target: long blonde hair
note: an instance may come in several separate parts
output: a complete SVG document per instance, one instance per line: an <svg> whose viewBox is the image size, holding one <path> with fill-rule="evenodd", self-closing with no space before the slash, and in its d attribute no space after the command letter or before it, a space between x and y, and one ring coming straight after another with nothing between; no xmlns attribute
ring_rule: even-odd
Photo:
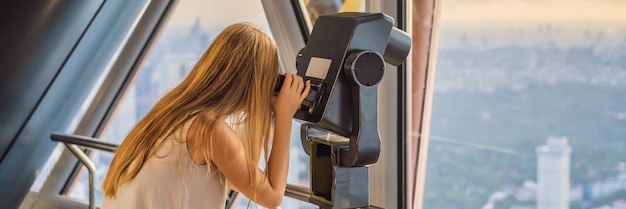
<svg viewBox="0 0 626 209"><path fill-rule="evenodd" d="M198 115L203 115L196 119L199 125L197 141L193 148L202 150L204 161L210 163L211 136L216 123L229 116L236 115L234 124L239 124L243 131L242 140L248 161L249 170L252 171L257 168L261 152L265 153L265 158L267 162L268 142L270 135L272 90L279 73L278 55L275 43L259 29L248 23L238 23L228 27L217 36L211 45L201 57L186 78L177 86L160 99L147 114L130 132L118 149L113 159L102 187L106 197L113 197L120 185L135 178L146 161L154 155L167 136L182 127L183 123ZM209 173L212 166L207 166Z"/></svg>

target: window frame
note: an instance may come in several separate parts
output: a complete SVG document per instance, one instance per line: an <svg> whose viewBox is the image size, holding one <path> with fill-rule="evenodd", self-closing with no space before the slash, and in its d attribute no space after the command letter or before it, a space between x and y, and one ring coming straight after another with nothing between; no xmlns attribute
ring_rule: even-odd
<svg viewBox="0 0 626 209"><path fill-rule="evenodd" d="M431 0L423 1L413 0L409 8L411 8L412 42L412 64L409 77L411 87L407 93L407 97L412 98L406 102L409 103L409 135L407 136L407 170L403 171L407 174L406 185L407 204L410 208L423 209L423 200L427 163L429 138L430 132L430 122L432 106L438 49L438 43L442 0ZM428 22L431 24L425 26L423 22ZM417 47L421 47L420 51L416 51Z"/></svg>

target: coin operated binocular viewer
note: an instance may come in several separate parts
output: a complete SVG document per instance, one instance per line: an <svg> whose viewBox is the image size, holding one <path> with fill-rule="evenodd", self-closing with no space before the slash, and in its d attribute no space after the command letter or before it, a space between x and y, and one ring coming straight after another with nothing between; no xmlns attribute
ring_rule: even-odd
<svg viewBox="0 0 626 209"><path fill-rule="evenodd" d="M377 122L377 85L383 77L386 63L396 66L404 62L410 50L411 40L409 35L393 26L394 19L382 13L339 13L319 17L316 21L308 42L298 54L296 60L297 75L311 81L311 90L293 117L302 122L301 135L303 148L310 157L311 169L311 192L310 201L322 208L360 208L369 207L369 166L377 162L380 152L380 139Z"/></svg>

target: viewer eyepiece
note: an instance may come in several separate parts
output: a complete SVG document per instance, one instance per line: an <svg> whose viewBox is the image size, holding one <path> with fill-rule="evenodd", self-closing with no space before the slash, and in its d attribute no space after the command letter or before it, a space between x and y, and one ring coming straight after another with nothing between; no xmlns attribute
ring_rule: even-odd
<svg viewBox="0 0 626 209"><path fill-rule="evenodd" d="M280 91L281 88L283 84L285 79L285 75L280 75L279 74L278 79L273 91L276 96Z"/></svg>

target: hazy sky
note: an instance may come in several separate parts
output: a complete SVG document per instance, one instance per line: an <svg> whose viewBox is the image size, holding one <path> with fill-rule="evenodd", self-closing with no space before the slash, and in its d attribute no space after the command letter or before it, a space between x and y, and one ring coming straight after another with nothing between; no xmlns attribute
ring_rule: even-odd
<svg viewBox="0 0 626 209"><path fill-rule="evenodd" d="M626 0L443 0L442 15L442 21L484 21L488 20L509 21L557 22L568 21L613 21L626 22Z"/></svg>
<svg viewBox="0 0 626 209"><path fill-rule="evenodd" d="M626 22L626 0L442 0L443 4L442 13L442 21L512 21L535 22L548 22L609 21ZM263 9L261 1L257 0L183 0L178 2L177 9L185 11L175 13L170 19L171 24L179 26L188 26L192 24L196 17L201 17L201 21L204 26L226 25L242 21L251 22L269 32L269 27Z"/></svg>
<svg viewBox="0 0 626 209"><path fill-rule="evenodd" d="M463 46L468 43L474 44L481 47L495 47L515 45L526 46L531 46L551 44L560 47L585 47L597 45L600 40L604 43L623 43L626 32L626 0L440 0L443 2L440 17L440 43L441 48Z"/></svg>
<svg viewBox="0 0 626 209"><path fill-rule="evenodd" d="M213 27L217 26L224 27L233 23L240 22L250 22L265 30L263 31L269 32L269 26L260 0L182 0L177 2L176 10L169 20L168 25L175 26L182 26L187 27L193 24L196 18L200 17L201 24L206 27Z"/></svg>

